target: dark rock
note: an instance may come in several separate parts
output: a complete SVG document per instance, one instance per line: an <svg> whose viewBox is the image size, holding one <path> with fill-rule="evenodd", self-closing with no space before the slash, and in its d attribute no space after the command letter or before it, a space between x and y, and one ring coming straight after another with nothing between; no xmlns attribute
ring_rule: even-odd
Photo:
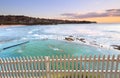
<svg viewBox="0 0 120 78"><path fill-rule="evenodd" d="M67 38L66 36L65 40L69 41L73 41L75 40L69 37Z"/></svg>
<svg viewBox="0 0 120 78"><path fill-rule="evenodd" d="M77 38L76 39L84 43L86 43L86 42L84 38L79 38L81 39Z"/></svg>
<svg viewBox="0 0 120 78"><path fill-rule="evenodd" d="M81 42L82 41L86 40L84 38L80 38Z"/></svg>
<svg viewBox="0 0 120 78"><path fill-rule="evenodd" d="M98 46L99 45L95 42L97 41L92 41L94 42L90 42L90 44Z"/></svg>
<svg viewBox="0 0 120 78"><path fill-rule="evenodd" d="M120 45L110 45L113 46L114 49L120 50Z"/></svg>
<svg viewBox="0 0 120 78"><path fill-rule="evenodd" d="M69 37L73 37L71 34Z"/></svg>

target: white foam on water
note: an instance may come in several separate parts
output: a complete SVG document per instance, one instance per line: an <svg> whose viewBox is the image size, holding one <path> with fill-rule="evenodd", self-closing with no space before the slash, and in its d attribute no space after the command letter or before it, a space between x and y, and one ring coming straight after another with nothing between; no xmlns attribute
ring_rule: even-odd
<svg viewBox="0 0 120 78"><path fill-rule="evenodd" d="M55 48L53 48L53 50L58 51L61 49Z"/></svg>
<svg viewBox="0 0 120 78"><path fill-rule="evenodd" d="M24 52L21 50L16 51L19 53L20 53Z"/></svg>
<svg viewBox="0 0 120 78"><path fill-rule="evenodd" d="M8 28L5 30L10 31L13 29Z"/></svg>
<svg viewBox="0 0 120 78"><path fill-rule="evenodd" d="M32 34L32 31L27 32L30 34Z"/></svg>
<svg viewBox="0 0 120 78"><path fill-rule="evenodd" d="M37 34L33 34L33 36L39 37L41 35Z"/></svg>
<svg viewBox="0 0 120 78"><path fill-rule="evenodd" d="M72 35L76 38L82 37L83 38L86 40L86 43L83 43L89 45L94 45L90 43L94 43L92 42L96 41L96 44L99 46L101 46L105 48L109 48L107 49L111 48L112 43L113 44L116 44L116 41L118 45L120 42L117 41L120 40L120 36L119 35L120 33L117 31L120 31L118 28L120 27L115 28L114 29L112 25L112 28L110 25L110 27L108 26L104 28L103 26L101 27L97 27L95 26L91 28L92 27L85 26L85 28L83 24L83 26L72 26L68 27L67 25L67 27L63 26L53 27L51 26L46 29L46 28L43 29L43 33L44 33L46 34L41 34L38 32L42 30L40 29L34 29L31 31L27 33L31 33L32 38L35 39L51 39L64 40L67 35L68 36ZM81 43L82 42L76 41L73 42ZM34 33L37 31L37 34ZM113 31L115 32L110 32ZM53 34L55 35L50 35ZM64 36L65 34L66 36Z"/></svg>
<svg viewBox="0 0 120 78"><path fill-rule="evenodd" d="M76 24L70 25L66 25L62 24L64 25L51 26L53 25L49 26L32 26L32 28L31 29L27 31L27 33L28 34L24 36L20 39L26 40L27 39L51 39L64 40L66 36L67 37L71 35L75 37L73 38L84 38L86 41L87 42L83 44L92 45L91 43L95 43L93 42L95 41L97 45L102 46L106 48L111 48L111 45L116 45L114 44L119 45L120 43L120 24L94 24L88 25L90 24L86 25L82 24L74 25ZM26 33L21 33L19 32L15 34L12 33L14 33L13 31L18 32L16 31L17 27L14 29L10 28L6 29L8 28L5 29L8 30L7 32L6 30L4 34L4 29L0 35L4 35L6 36L10 35L12 36L16 35L18 36L22 34L26 34ZM77 41L75 40L74 42L78 43L82 43L83 42ZM25 32L23 31L21 30L21 32ZM10 30L12 29L12 31L9 31ZM19 28L18 29L19 31Z"/></svg>
<svg viewBox="0 0 120 78"><path fill-rule="evenodd" d="M114 23L112 27L112 25L108 26L102 24L102 25L97 27L97 25L92 27L88 26L83 27L85 26L84 25L82 26L76 26L64 27L66 26L62 27L54 27L56 28L51 27L50 29L47 29L43 32L48 33L63 35L67 35L69 36L71 35L84 38L86 41L85 45L86 44L89 45L93 45L89 43L96 41L97 44L102 47L106 48L111 49L111 45L117 44L116 45L120 44L120 26L114 26Z"/></svg>

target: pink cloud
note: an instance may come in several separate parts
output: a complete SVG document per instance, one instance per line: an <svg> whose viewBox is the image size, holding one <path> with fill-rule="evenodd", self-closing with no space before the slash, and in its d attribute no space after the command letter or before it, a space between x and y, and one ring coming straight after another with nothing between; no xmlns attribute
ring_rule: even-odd
<svg viewBox="0 0 120 78"><path fill-rule="evenodd" d="M110 9L106 10L104 12L100 13L95 12L91 12L84 14L70 13L64 13L60 15L67 17L68 18L76 18L74 19L83 18L89 18L98 17L102 17L115 16L120 16L120 9Z"/></svg>

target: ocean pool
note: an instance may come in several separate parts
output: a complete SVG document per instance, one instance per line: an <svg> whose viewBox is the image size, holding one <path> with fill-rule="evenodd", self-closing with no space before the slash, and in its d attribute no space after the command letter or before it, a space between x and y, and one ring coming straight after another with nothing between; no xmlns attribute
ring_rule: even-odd
<svg viewBox="0 0 120 78"><path fill-rule="evenodd" d="M119 54L119 52L111 50L101 49L103 48L98 48L82 44L79 44L65 41L53 40L50 39L46 40L32 40L25 44L20 45L13 47L3 50L1 50L0 55L0 57L13 57L28 56L54 56L52 55L57 56L55 55L60 56L60 55L64 56L62 55L78 56L82 55L84 56L87 55L85 56L93 55L91 56L98 55L96 56L101 55L110 55L108 54L112 55L115 54L115 55ZM9 45L11 45L16 44L15 42L11 42L11 44L9 41ZM4 46L4 48L6 44L7 46L8 44L7 42Z"/></svg>
<svg viewBox="0 0 120 78"><path fill-rule="evenodd" d="M111 45L117 44L118 46L120 43L120 37L118 36L120 33L120 29L119 31L120 25L120 24L81 24L65 24L60 25L50 25L46 26L42 25L28 26L15 26L0 28L0 57L10 57L29 56L53 56L66 55L74 56L87 55L85 56L93 55L99 56L97 55L116 55L120 54L120 51L112 50L108 48L92 47L94 46L83 44L77 43L65 41L64 38L67 36L73 36L83 38L89 41L90 43L95 42L97 43L95 44ZM29 41L28 43L17 46L16 46L3 50L6 46L9 46L17 44L20 42L24 42L25 41ZM94 28L95 30L92 29Z"/></svg>

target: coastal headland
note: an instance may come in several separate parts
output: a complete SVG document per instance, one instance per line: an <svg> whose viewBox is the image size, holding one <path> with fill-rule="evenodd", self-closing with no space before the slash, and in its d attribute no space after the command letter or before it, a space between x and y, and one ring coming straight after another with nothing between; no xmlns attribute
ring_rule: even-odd
<svg viewBox="0 0 120 78"><path fill-rule="evenodd" d="M84 24L97 23L94 21L81 21L71 20L67 20L53 19L40 18L30 17L22 15L0 15L0 25L47 25L62 24Z"/></svg>

